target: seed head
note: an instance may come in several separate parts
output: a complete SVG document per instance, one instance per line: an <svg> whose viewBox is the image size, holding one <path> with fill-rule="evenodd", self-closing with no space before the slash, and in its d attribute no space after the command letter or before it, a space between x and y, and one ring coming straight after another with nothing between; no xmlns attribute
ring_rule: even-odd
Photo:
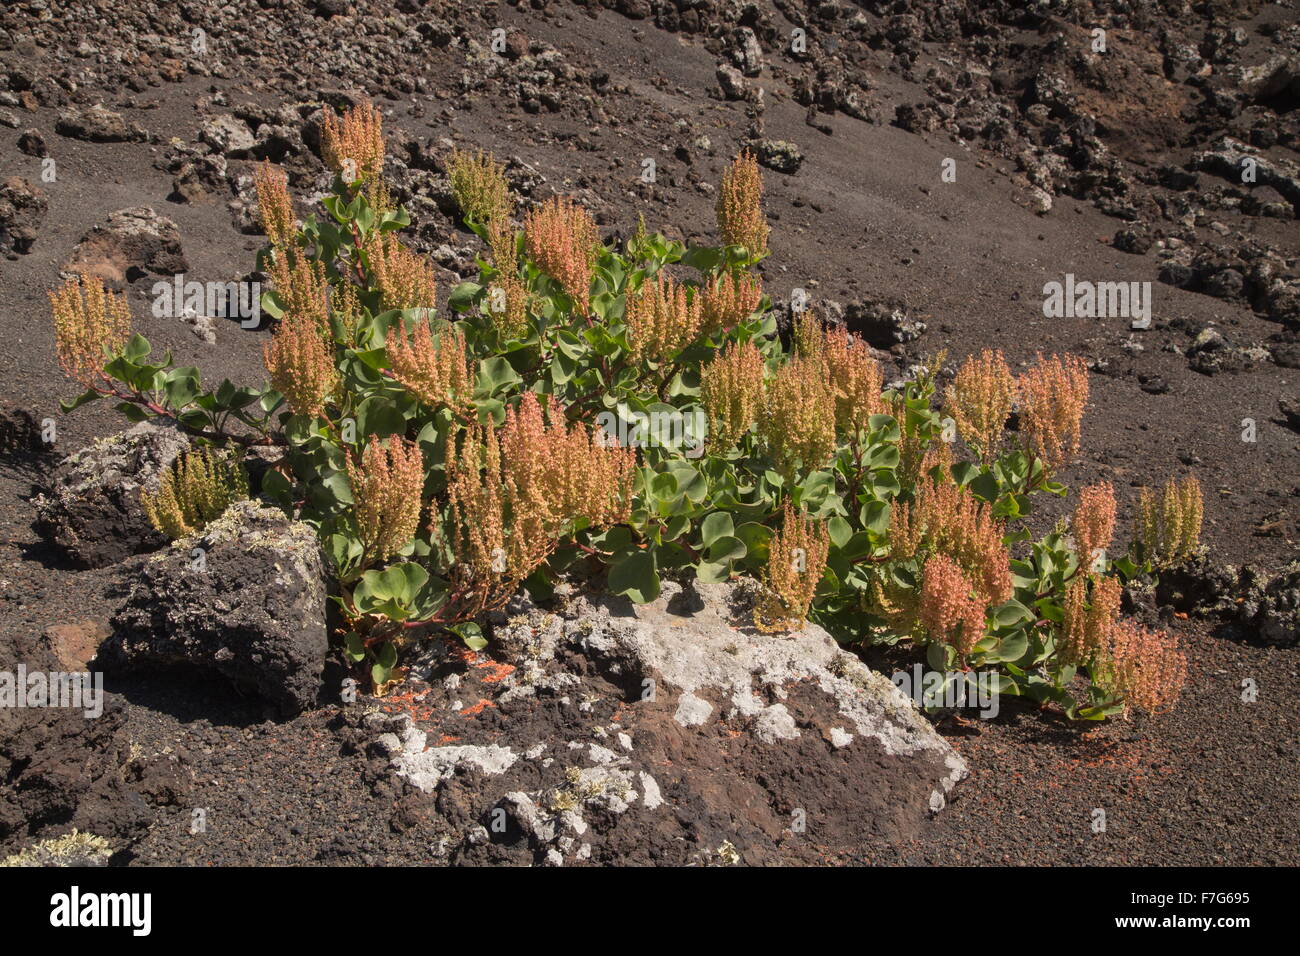
<svg viewBox="0 0 1300 956"><path fill-rule="evenodd" d="M1181 482L1169 479L1160 495L1146 488L1141 489L1139 501L1139 531L1145 554L1157 568L1173 567L1193 557L1199 549L1199 538L1203 517L1203 498L1199 483L1195 477L1189 476Z"/></svg>
<svg viewBox="0 0 1300 956"><path fill-rule="evenodd" d="M354 502L354 510L359 536L368 562L381 561L405 547L418 532L425 473L419 444L394 434L385 445L372 435L359 460L349 456L347 466Z"/></svg>
<svg viewBox="0 0 1300 956"><path fill-rule="evenodd" d="M452 192L463 214L467 219L480 224L509 219L513 211L513 203L503 166L497 163L493 155L479 152L473 154L453 148L446 162Z"/></svg>
<svg viewBox="0 0 1300 956"><path fill-rule="evenodd" d="M763 182L757 162L751 153L745 151L735 158L723 175L716 206L718 228L724 245L741 245L752 255L757 256L766 252L769 229L762 208Z"/></svg>
<svg viewBox="0 0 1300 956"><path fill-rule="evenodd" d="M987 605L1003 604L1012 594L1008 550L1003 541L1005 530L1003 523L992 516L991 509L965 487L949 481L926 476L918 483L913 502L896 502L893 507L890 532L891 554L896 559L906 560L922 552L945 554L962 568Z"/></svg>
<svg viewBox="0 0 1300 956"><path fill-rule="evenodd" d="M338 372L334 361L333 346L315 317L301 311L287 311L281 320L271 341L264 346L263 354L273 387L283 395L292 412L299 415L314 416L321 415L338 382Z"/></svg>
<svg viewBox="0 0 1300 956"><path fill-rule="evenodd" d="M365 260L381 298L381 306L384 310L395 309L433 309L436 304L436 281L432 264L427 259L404 246L393 233L374 232L363 246Z"/></svg>
<svg viewBox="0 0 1300 956"><path fill-rule="evenodd" d="M700 295L691 298L686 287L675 282L661 270L655 282L646 281L638 293L629 292L626 298L625 317L632 354L637 361L655 360L660 362L670 359L697 339L701 325Z"/></svg>
<svg viewBox="0 0 1300 956"><path fill-rule="evenodd" d="M503 339L521 339L527 334L529 327L529 315L533 297L526 283L512 274L502 274L493 280L487 294L487 312L489 319Z"/></svg>
<svg viewBox="0 0 1300 956"><path fill-rule="evenodd" d="M1163 632L1152 632L1131 621L1116 621L1110 631L1108 659L1102 670L1114 691L1123 694L1126 702L1152 714L1171 710L1177 701L1186 678L1187 658L1179 649L1177 637Z"/></svg>
<svg viewBox="0 0 1300 956"><path fill-rule="evenodd" d="M757 311L762 299L761 279L751 274L726 273L715 280L706 283L697 294L700 303L701 333L710 335L723 331L728 331Z"/></svg>
<svg viewBox="0 0 1300 956"><path fill-rule="evenodd" d="M543 203L529 213L525 220L525 247L530 258L547 274L556 280L584 314L588 309L592 271L600 246L599 235L594 221L586 210L569 200L557 197Z"/></svg>
<svg viewBox="0 0 1300 956"><path fill-rule="evenodd" d="M781 526L772 537L763 583L763 593L755 607L754 618L756 628L768 632L790 631L802 628L824 572L829 551L829 535L824 523L815 521L795 509L787 499L784 506Z"/></svg>
<svg viewBox="0 0 1300 956"><path fill-rule="evenodd" d="M225 512L229 505L248 497L247 475L240 460L226 453L205 447L182 453L159 477L157 490L141 489L141 502L146 515L155 529L174 540L193 534Z"/></svg>
<svg viewBox="0 0 1300 956"><path fill-rule="evenodd" d="M944 554L934 554L924 564L920 602L919 619L932 639L951 644L964 657L970 654L984 633L985 604L959 566Z"/></svg>
<svg viewBox="0 0 1300 956"><path fill-rule="evenodd" d="M271 265L271 276L275 291L283 306L284 316L281 321L288 321L290 316L315 325L326 339L330 337L330 287L323 263L292 255L278 256Z"/></svg>
<svg viewBox="0 0 1300 956"><path fill-rule="evenodd" d="M282 169L264 160L257 168L254 179L258 203L259 217L265 234L277 250L288 250L292 245L296 231L296 219L285 173Z"/></svg>
<svg viewBox="0 0 1300 956"><path fill-rule="evenodd" d="M321 137L322 156L326 164L349 183L359 182L368 183L378 181L386 158L382 129L382 113L370 103L353 106L340 119L330 109L325 112Z"/></svg>
<svg viewBox="0 0 1300 956"><path fill-rule="evenodd" d="M548 399L545 410L533 392L524 393L517 409L508 410L505 426L498 432L491 423L471 426L447 466L451 532L444 536L454 552L453 576L463 597L461 613L470 617L505 603L523 580L545 560L561 538L573 529L624 522L630 512L635 456L631 449L604 446L580 425L566 426L563 412Z"/></svg>
<svg viewBox="0 0 1300 956"><path fill-rule="evenodd" d="M1015 395L1015 383L1001 351L986 349L978 356L971 356L962 364L948 390L944 408L952 416L959 432L970 448L986 463L992 460L1000 443Z"/></svg>
<svg viewBox="0 0 1300 956"><path fill-rule="evenodd" d="M719 453L728 452L754 424L763 401L765 365L762 355L753 342L728 344L701 372L701 398L708 420L711 440Z"/></svg>
<svg viewBox="0 0 1300 956"><path fill-rule="evenodd" d="M824 378L824 367L818 362L797 355L784 364L769 383L766 391L763 414L759 423L760 434L767 448L783 470L792 473L797 465L808 470L820 467L834 454L836 447L835 400Z"/></svg>
<svg viewBox="0 0 1300 956"><path fill-rule="evenodd" d="M854 434L869 427L869 416L884 412L882 393L883 372L866 343L843 327L825 330L822 352L828 383L835 397L835 422L842 433Z"/></svg>
<svg viewBox="0 0 1300 956"><path fill-rule="evenodd" d="M390 330L386 345L388 363L394 378L431 409L446 406L455 410L467 409L471 401L473 382L464 335L458 327L450 326L434 337L430 321L417 320L409 338L398 324Z"/></svg>
<svg viewBox="0 0 1300 956"><path fill-rule="evenodd" d="M1080 564L1088 568L1097 554L1108 546L1112 539L1116 515L1116 502L1112 485L1107 481L1081 488L1077 506L1072 519L1072 528Z"/></svg>
<svg viewBox="0 0 1300 956"><path fill-rule="evenodd" d="M106 291L100 277L88 274L67 280L60 288L48 293L52 312L58 360L65 375L89 388L97 381L109 355L118 351L124 346L130 334L130 314L125 293L118 295Z"/></svg>
<svg viewBox="0 0 1300 956"><path fill-rule="evenodd" d="M1017 383L1021 405L1020 428L1049 474L1066 464L1079 452L1081 424L1089 393L1086 362L1080 357L1068 355L1046 359L1039 355L1036 363L1019 378Z"/></svg>
<svg viewBox="0 0 1300 956"><path fill-rule="evenodd" d="M1086 576L1080 575L1067 587L1064 605L1064 617L1057 640L1057 653L1062 664L1077 666L1090 666L1108 651L1109 636L1118 619L1123 588L1118 579L1111 577Z"/></svg>

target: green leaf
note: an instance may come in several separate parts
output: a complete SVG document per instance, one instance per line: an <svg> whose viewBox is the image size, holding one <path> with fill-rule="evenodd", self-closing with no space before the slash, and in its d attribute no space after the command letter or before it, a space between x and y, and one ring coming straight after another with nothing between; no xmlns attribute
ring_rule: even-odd
<svg viewBox="0 0 1300 956"><path fill-rule="evenodd" d="M457 285L450 295L448 301L448 307L452 312L463 313L470 311L483 295L484 287L475 282L465 281Z"/></svg>
<svg viewBox="0 0 1300 956"><path fill-rule="evenodd" d="M407 620L415 609L416 596L429 580L428 572L421 566L411 562L403 562L389 567L381 571L373 570L365 572L354 593L354 600L358 609L365 613L380 614L392 620L401 621Z"/></svg>
<svg viewBox="0 0 1300 956"><path fill-rule="evenodd" d="M729 562L743 558L746 553L746 546L739 538L732 536L723 536L714 540L712 544L707 548L707 557L710 562Z"/></svg>
<svg viewBox="0 0 1300 956"><path fill-rule="evenodd" d="M63 412L69 413L86 404L102 397L101 393L89 388L87 391L74 399L70 400L60 400L60 406Z"/></svg>
<svg viewBox="0 0 1300 956"><path fill-rule="evenodd" d="M610 568L608 582L610 590L613 594L626 595L635 603L642 604L655 600L660 592L660 584L655 557L652 551L647 549L634 552Z"/></svg>
<svg viewBox="0 0 1300 956"><path fill-rule="evenodd" d="M512 389L522 384L522 379L505 358L498 356L479 360L479 372L475 396L487 398Z"/></svg>
<svg viewBox="0 0 1300 956"><path fill-rule="evenodd" d="M706 547L714 543L717 539L734 534L734 527L731 515L725 512L713 512L705 518L701 525L701 539Z"/></svg>
<svg viewBox="0 0 1300 956"><path fill-rule="evenodd" d="M474 622L465 622L448 628L450 632L456 634L469 649L476 651L482 650L489 643L483 635L480 625Z"/></svg>
<svg viewBox="0 0 1300 956"><path fill-rule="evenodd" d="M121 352L123 357L133 364L138 364L151 353L151 346L147 339L139 333L134 333Z"/></svg>

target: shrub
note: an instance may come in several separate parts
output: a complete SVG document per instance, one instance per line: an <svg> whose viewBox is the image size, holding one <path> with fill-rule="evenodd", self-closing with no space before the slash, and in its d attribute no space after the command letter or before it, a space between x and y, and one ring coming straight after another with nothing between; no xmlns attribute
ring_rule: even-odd
<svg viewBox="0 0 1300 956"><path fill-rule="evenodd" d="M247 477L242 461L209 446L184 452L160 475L157 490L152 492L142 488L141 498L144 511L155 528L173 540L191 535L222 515L230 505L248 497Z"/></svg>
<svg viewBox="0 0 1300 956"><path fill-rule="evenodd" d="M1024 525L1038 495L1068 493L1052 476L1078 451L1088 383L1083 362L1071 356L1042 357L1018 378L992 350L963 362L939 412L935 405L939 355L901 386L882 391L882 371L864 342L803 312L787 346L753 267L768 254L761 175L751 156L740 156L725 173L716 211L723 246L689 246L640 227L621 246L604 245L588 212L563 197L541 202L516 227L502 169L489 157L453 153L447 164L466 223L490 251L476 278L451 289L445 315L436 315L429 267L395 237L409 217L383 200L378 115L365 110L328 123L325 155L338 174L318 216L296 223L281 175L259 173L262 216L271 240L259 259L276 284L261 304L279 322L265 354L269 386L203 388L198 370L150 362L147 340L125 336L124 310L108 313L84 336L67 317L89 310L61 296L54 302L59 356L88 390L66 408L108 396L130 417L171 419L203 444L274 446L280 455L262 481L261 496L316 528L337 577L346 652L385 687L404 643L441 629L482 647L482 614L503 604L521 585L544 597L562 574L596 575L611 591L641 603L655 599L665 577L715 582L746 574L763 582L755 618L766 629L794 628L810 617L845 643L914 643L939 672L989 671L1002 692L1057 704L1071 717L1099 719L1127 705L1167 707L1181 678L1179 651L1166 639L1120 628L1118 589L1191 547L1190 495L1150 511L1151 541L1116 559L1105 554L1116 516L1109 485L1085 489L1071 521L1034 540ZM1019 431L1006 429L1013 394L1021 404Z"/></svg>

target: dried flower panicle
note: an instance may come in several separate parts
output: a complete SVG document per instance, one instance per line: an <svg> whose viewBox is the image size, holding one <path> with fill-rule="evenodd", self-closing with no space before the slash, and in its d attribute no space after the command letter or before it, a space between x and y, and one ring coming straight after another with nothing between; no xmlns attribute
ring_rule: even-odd
<svg viewBox="0 0 1300 956"><path fill-rule="evenodd" d="M1193 475L1181 481L1169 480L1160 495L1147 488L1141 489L1139 499L1139 539L1149 560L1159 569L1173 567L1195 556L1199 548L1199 536L1203 519L1203 497L1199 483Z"/></svg>
<svg viewBox="0 0 1300 956"><path fill-rule="evenodd" d="M241 461L232 455L205 446L185 452L160 474L156 490L141 489L141 502L144 512L155 529L174 540L193 534L223 514L230 505L248 497L247 475Z"/></svg>
<svg viewBox="0 0 1300 956"><path fill-rule="evenodd" d="M1059 631L1056 646L1057 655L1062 664L1075 666L1092 666L1108 652L1110 633L1119 617L1123 587L1118 579L1111 577L1086 576L1080 575L1067 586L1064 604L1064 618Z"/></svg>
<svg viewBox="0 0 1300 956"><path fill-rule="evenodd" d="M382 128L382 115L376 106L367 103L354 106L340 117L328 108L325 112L321 133L321 147L322 157L329 168L349 182L374 182L380 178L385 158L385 150Z"/></svg>
<svg viewBox="0 0 1300 956"><path fill-rule="evenodd" d="M287 321L290 316L301 319L316 326L323 336L329 337L331 333L329 318L331 289L323 263L296 256L276 257L271 267L271 276L274 290L282 305L284 312L281 322Z"/></svg>
<svg viewBox="0 0 1300 956"><path fill-rule="evenodd" d="M826 340L823 323L814 310L805 308L801 310L795 311L792 324L792 354L819 366L823 363Z"/></svg>
<svg viewBox="0 0 1300 956"><path fill-rule="evenodd" d="M793 507L787 499L784 506L781 526L772 537L763 580L763 591L754 609L755 627L766 632L792 631L802 628L825 569L830 545L829 533L824 522L815 521Z"/></svg>
<svg viewBox="0 0 1300 956"><path fill-rule="evenodd" d="M595 221L585 209L568 199L557 197L543 203L528 214L524 223L525 245L529 257L548 275L555 279L585 315L588 310L592 272L601 245Z"/></svg>
<svg viewBox="0 0 1300 956"><path fill-rule="evenodd" d="M257 197L259 217L265 234L275 249L285 251L292 247L296 231L297 222L284 170L264 160L258 167L254 175L254 183Z"/></svg>
<svg viewBox="0 0 1300 956"><path fill-rule="evenodd" d="M726 273L712 281L705 283L696 294L699 303L702 334L710 335L731 329L754 313L758 309L763 297L760 278L751 274Z"/></svg>
<svg viewBox="0 0 1300 956"><path fill-rule="evenodd" d="M468 219L480 224L508 220L513 211L513 202L502 164L497 163L493 155L481 151L474 153L453 148L447 159L446 166L453 194L464 216Z"/></svg>
<svg viewBox="0 0 1300 956"><path fill-rule="evenodd" d="M625 318L632 355L636 361L652 360L661 362L671 358L695 341L701 328L701 301L698 294L692 297L685 286L676 282L661 270L654 281L646 281L638 292L626 296Z"/></svg>
<svg viewBox="0 0 1300 956"><path fill-rule="evenodd" d="M409 249L392 233L374 232L367 240L362 249L372 278L380 294L382 309L433 309L436 304L436 281L433 265L428 259Z"/></svg>
<svg viewBox="0 0 1300 956"><path fill-rule="evenodd" d="M636 459L633 449L603 443L603 435L593 434L579 423L569 425L560 406L549 396L544 404L531 391L523 395L517 408L508 410L500 435L502 455L506 463L507 486L515 500L536 501L545 534L558 537L576 520L591 526L606 526L624 521L629 514L632 477Z"/></svg>
<svg viewBox="0 0 1300 956"><path fill-rule="evenodd" d="M919 601L918 619L932 639L951 644L964 657L970 654L983 635L986 604L959 565L944 554L934 554L925 562Z"/></svg>
<svg viewBox="0 0 1300 956"><path fill-rule="evenodd" d="M463 608L475 613L501 606L512 595L520 582L535 570L571 528L604 526L625 521L630 511L636 454L631 449L606 445L580 425L567 426L563 412L549 400L544 408L532 392L524 394L517 409L511 409L499 432L492 424L472 426L448 462L448 489L452 531L447 537L457 563L453 573Z"/></svg>
<svg viewBox="0 0 1300 956"><path fill-rule="evenodd" d="M719 231L724 245L742 245L752 256L766 253L769 230L762 208L763 183L757 160L746 150L735 158L723 175L715 209Z"/></svg>
<svg viewBox="0 0 1300 956"><path fill-rule="evenodd" d="M331 287L330 302L330 314L336 319L338 328L341 335L339 341L346 346L353 347L357 346L357 333L361 326L365 312L360 300L360 295L357 286L345 279L335 287Z"/></svg>
<svg viewBox="0 0 1300 956"><path fill-rule="evenodd" d="M486 297L486 311L490 322L504 340L521 339L527 335L529 328L529 314L534 297L524 281L511 274L502 274L493 280Z"/></svg>
<svg viewBox="0 0 1300 956"><path fill-rule="evenodd" d="M838 428L843 432L851 434L868 429L870 416L884 412L885 408L882 394L883 370L866 343L842 326L825 330L822 353L827 380L835 399L835 417Z"/></svg>
<svg viewBox="0 0 1300 956"><path fill-rule="evenodd" d="M729 452L756 421L764 398L765 362L757 347L751 342L729 344L701 371L701 400L707 416L711 443L719 453Z"/></svg>
<svg viewBox="0 0 1300 956"><path fill-rule="evenodd" d="M1045 358L1039 354L1036 364L1019 377L1017 385L1021 405L1020 430L1049 474L1068 463L1079 452L1082 420L1089 394L1089 386L1086 363L1082 358L1070 355Z"/></svg>
<svg viewBox="0 0 1300 956"><path fill-rule="evenodd" d="M435 408L445 406L461 411L470 405L474 381L464 333L457 327L449 326L435 336L430 321L417 319L409 335L397 323L389 332L386 343L386 353L389 367L395 379L427 406Z"/></svg>
<svg viewBox="0 0 1300 956"><path fill-rule="evenodd" d="M837 445L834 397L825 381L823 366L818 361L796 356L783 365L767 385L762 416L759 423L759 432L768 450L786 472L793 472L796 465L809 469L820 467L834 454Z"/></svg>
<svg viewBox="0 0 1300 956"><path fill-rule="evenodd" d="M1071 523L1080 565L1087 568L1105 551L1112 539L1115 523L1117 507L1113 487L1110 482L1102 482L1081 488L1079 498Z"/></svg>
<svg viewBox="0 0 1300 956"><path fill-rule="evenodd" d="M1110 684L1112 692L1122 694L1127 704L1151 713L1160 713L1172 709L1180 695L1187 673L1187 658L1179 649L1177 637L1163 632L1152 632L1132 621L1120 620L1111 628L1103 679Z"/></svg>
<svg viewBox="0 0 1300 956"><path fill-rule="evenodd" d="M89 273L68 280L57 289L48 293L51 306L59 364L66 376L89 388L96 383L110 354L117 352L124 346L130 334L130 312L125 293L118 295L106 291L101 278Z"/></svg>
<svg viewBox="0 0 1300 956"><path fill-rule="evenodd" d="M994 457L1002 438L1004 427L1010 414L1015 394L1015 381L1000 350L985 349L977 356L972 355L962 364L947 391L944 408L952 417L961 436L982 461L987 463Z"/></svg>
<svg viewBox="0 0 1300 956"><path fill-rule="evenodd" d="M423 460L418 443L394 434L386 444L372 436L358 459L349 456L347 468L355 505L354 510L358 533L367 563L381 561L399 551L413 539L418 531L425 475Z"/></svg>
<svg viewBox="0 0 1300 956"><path fill-rule="evenodd" d="M1005 530L1003 523L994 517L990 508L965 487L952 482L928 476L919 481L913 502L896 502L892 510L890 531L891 555L896 559L908 559L922 552L945 554L960 566L989 606L1004 603L1012 594L1008 549L1003 541Z"/></svg>
<svg viewBox="0 0 1300 956"><path fill-rule="evenodd" d="M320 416L339 382L332 343L315 317L304 312L286 311L269 343L264 345L263 356L273 387L282 394L292 412L299 415Z"/></svg>
<svg viewBox="0 0 1300 956"><path fill-rule="evenodd" d="M489 221L486 227L488 243L493 263L503 276L513 277L518 274L520 264L519 259L518 235L509 218L499 217Z"/></svg>

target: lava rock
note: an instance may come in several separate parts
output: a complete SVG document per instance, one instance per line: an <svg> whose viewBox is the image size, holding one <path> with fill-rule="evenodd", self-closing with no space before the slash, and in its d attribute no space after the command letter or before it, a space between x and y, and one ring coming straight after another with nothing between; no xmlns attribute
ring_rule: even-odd
<svg viewBox="0 0 1300 956"><path fill-rule="evenodd" d="M34 157L43 158L48 156L48 148L42 135L37 129L27 129L20 137L17 144L19 150L25 154Z"/></svg>
<svg viewBox="0 0 1300 956"><path fill-rule="evenodd" d="M720 64L716 71L716 77L724 99L729 100L743 100L747 98L749 92L747 83L739 70L729 64Z"/></svg>
<svg viewBox="0 0 1300 956"><path fill-rule="evenodd" d="M130 124L119 114L99 105L83 109L74 108L60 114L55 126L56 133L66 137L93 142L142 142L148 140L148 133L137 124Z"/></svg>
<svg viewBox="0 0 1300 956"><path fill-rule="evenodd" d="M44 191L20 177L11 177L0 184L0 253L12 258L31 251L48 210L48 202Z"/></svg>
<svg viewBox="0 0 1300 956"><path fill-rule="evenodd" d="M868 300L845 305L844 318L849 331L856 333L872 346L879 349L887 349L917 340L926 330L926 323L910 315L905 305L898 301Z"/></svg>
<svg viewBox="0 0 1300 956"><path fill-rule="evenodd" d="M130 581L128 598L113 620L114 634L101 650L101 658L110 669L127 669L184 666L218 674L258 694L288 716L316 703L328 648L324 562L315 532L308 525L288 519L281 511L243 500L194 535L172 543L167 549L123 565Z"/></svg>
<svg viewBox="0 0 1300 956"><path fill-rule="evenodd" d="M207 120L200 129L199 139L227 157L237 158L247 156L256 143L256 139L246 123L237 117L226 115L221 115Z"/></svg>
<svg viewBox="0 0 1300 956"><path fill-rule="evenodd" d="M82 568L100 568L160 547L166 541L152 528L140 502L141 489L155 489L160 472L190 445L187 437L174 427L142 422L125 431L99 440L64 459L54 470L49 489L34 500L37 512L34 528L71 563Z"/></svg>
<svg viewBox="0 0 1300 956"><path fill-rule="evenodd" d="M756 145L755 154L757 160L762 166L787 175L796 173L803 163L803 154L797 145L789 141L763 140Z"/></svg>
<svg viewBox="0 0 1300 956"><path fill-rule="evenodd" d="M136 207L113 212L104 223L97 225L84 235L75 248L65 270L71 272L97 274L110 284L118 285L149 275L174 275L188 271L188 264L181 244L179 229L173 221L157 214L151 207Z"/></svg>

